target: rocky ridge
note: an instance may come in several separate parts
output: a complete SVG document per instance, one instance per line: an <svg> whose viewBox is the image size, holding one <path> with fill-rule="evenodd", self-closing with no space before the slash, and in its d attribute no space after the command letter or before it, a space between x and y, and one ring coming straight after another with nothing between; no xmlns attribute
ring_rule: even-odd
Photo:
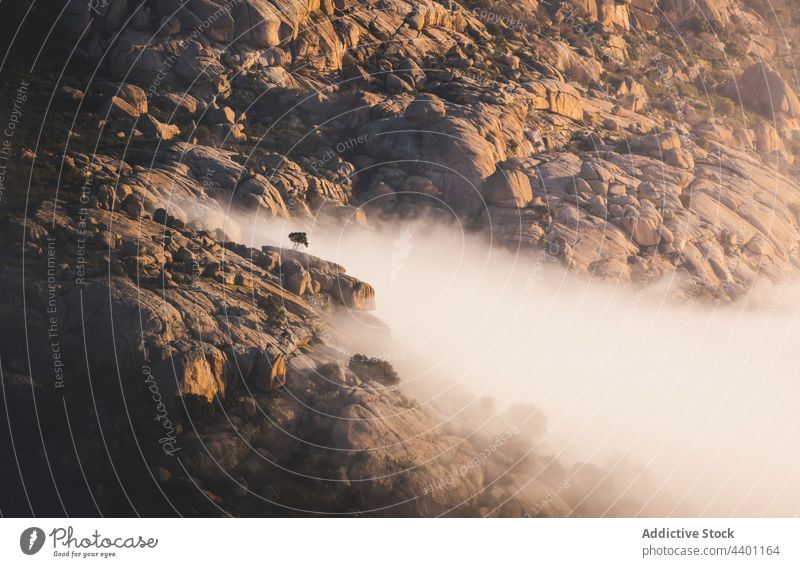
<svg viewBox="0 0 800 567"><path fill-rule="evenodd" d="M603 278L650 281L679 270L720 299L736 299L762 275L774 280L792 272L796 263L797 188L791 178L800 104L790 80L767 63L790 49L769 38L770 24L754 4L728 3L564 1L554 7L531 1L530 6L423 2L339 3L200 2L110 2L100 18L61 18L58 28L65 39L79 40L72 65L98 69L103 77L89 88L80 107L98 114L102 131L124 139L159 139L158 149L137 168L119 167L121 191L135 191L150 211L178 198L190 202L215 196L280 217L357 216L411 214L423 207L443 207L489 231L505 246L553 250L568 268ZM732 47L736 33L751 38L745 47ZM67 164L89 158L68 153ZM668 32L681 29L681 47Z"/></svg>
<svg viewBox="0 0 800 567"><path fill-rule="evenodd" d="M311 230L316 223L363 226L438 211L512 249L543 253L575 272L612 281L647 283L679 273L713 300L734 301L761 279L780 281L796 275L800 190L795 179L800 109L791 62L795 39L792 29L776 41L777 23L760 0L507 2L206 0L110 0L95 7L69 0L63 12L37 7L31 38L57 24L44 49L53 63L38 74L25 114L42 116L19 129L7 178L19 184L3 210L2 367L18 435L39 426L48 442L20 458L87 487L87 493L68 496L63 508L86 506L96 494L97 513L202 514L613 514L616 497L596 489L601 478L588 464L567 472L556 460L528 452L530 432L503 437L519 423L505 415L492 433L471 435L468 424L448 424L440 409L419 405L373 367L352 369L334 315L343 308L366 315L375 302L373 289L334 264L296 251L234 243L208 220L234 212ZM76 435L58 419L73 417L83 452L107 455L87 471L63 449ZM35 504L59 516L51 486ZM797 21L797 7L773 0L775 13ZM156 393L168 415L151 423ZM9 487L16 509L24 509L23 491ZM178 460L164 451L164 439L181 449ZM26 74L5 70L14 88ZM40 414L56 416L50 424L30 421ZM35 135L41 125L53 133L42 140ZM567 475L573 490L557 489Z"/></svg>

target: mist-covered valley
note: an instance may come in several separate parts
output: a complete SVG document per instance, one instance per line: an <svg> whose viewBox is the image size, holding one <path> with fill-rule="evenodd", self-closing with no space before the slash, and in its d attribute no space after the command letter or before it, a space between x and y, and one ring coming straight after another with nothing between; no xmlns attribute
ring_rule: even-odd
<svg viewBox="0 0 800 567"><path fill-rule="evenodd" d="M504 248L457 223L426 217L409 221L386 221L373 228L350 222L338 229L315 223L309 231L309 253L348 267L348 272L376 287L376 321L345 309L337 317L342 354L363 353L390 361L403 378L401 388L413 393L420 405L440 410L443 419L481 432L512 423L526 432L530 450L566 463L590 463L598 466L621 502L631 499L652 515L790 515L800 503L800 448L792 441L800 430L798 368L793 346L799 338L800 287L792 282L776 285L762 282L737 303L714 302L679 276L637 285L575 276L564 270L550 254ZM220 227L251 246L292 244L286 239L292 224L232 213Z"/></svg>

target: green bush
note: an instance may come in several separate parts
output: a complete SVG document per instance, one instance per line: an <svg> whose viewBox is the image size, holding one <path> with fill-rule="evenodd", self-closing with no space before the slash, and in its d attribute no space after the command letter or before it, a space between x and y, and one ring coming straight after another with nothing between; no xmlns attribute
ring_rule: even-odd
<svg viewBox="0 0 800 567"><path fill-rule="evenodd" d="M386 385L397 385L400 381L400 377L389 362L381 359L360 354L357 354L352 356L349 362L349 367L361 380L375 380Z"/></svg>
<svg viewBox="0 0 800 567"><path fill-rule="evenodd" d="M287 319L287 313L282 300L275 295L270 294L261 300L261 307L266 316L267 324L272 327L278 327L284 324Z"/></svg>
<svg viewBox="0 0 800 567"><path fill-rule="evenodd" d="M709 24L703 16L697 14L688 18L682 22L680 27L684 30L697 34L704 32L712 31L710 28Z"/></svg>
<svg viewBox="0 0 800 567"><path fill-rule="evenodd" d="M712 93L709 97L714 113L721 116L730 117L736 113L737 109L737 105L729 98Z"/></svg>

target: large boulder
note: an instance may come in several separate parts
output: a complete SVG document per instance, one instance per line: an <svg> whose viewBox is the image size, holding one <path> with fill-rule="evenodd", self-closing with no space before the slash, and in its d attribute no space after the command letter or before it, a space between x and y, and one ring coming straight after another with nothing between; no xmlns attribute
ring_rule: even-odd
<svg viewBox="0 0 800 567"><path fill-rule="evenodd" d="M281 14L272 3L266 0L250 0L238 3L234 9L235 31L236 37L257 48L275 47L281 43L281 36L279 32L281 27Z"/></svg>
<svg viewBox="0 0 800 567"><path fill-rule="evenodd" d="M420 128L436 120L443 118L446 114L446 109L445 105L440 98L433 94L425 93L417 96L411 104L406 109L404 115L407 122L412 126L416 128Z"/></svg>
<svg viewBox="0 0 800 567"><path fill-rule="evenodd" d="M190 41L182 51L175 67L175 73L179 76L188 84L195 82L214 83L226 75L227 70L219 59L219 52L212 48L208 48L195 41Z"/></svg>
<svg viewBox="0 0 800 567"><path fill-rule="evenodd" d="M259 352L253 371L251 378L251 382L256 389L263 392L268 392L273 391L283 386L286 381L286 369L285 358L282 352L278 349L269 345L268 347Z"/></svg>
<svg viewBox="0 0 800 567"><path fill-rule="evenodd" d="M146 93L142 88L132 84L126 83L112 84L106 86L103 90L103 94L107 99L115 97L122 100L132 108L135 115L143 114L148 112L148 101Z"/></svg>
<svg viewBox="0 0 800 567"><path fill-rule="evenodd" d="M195 98L187 93L178 94L176 93L160 93L156 99L156 106L163 112L170 116L174 115L178 119L187 119L193 117L204 108L203 104Z"/></svg>
<svg viewBox="0 0 800 567"><path fill-rule="evenodd" d="M604 24L608 26L615 26L626 30L630 30L630 16L628 2L620 2L617 0L599 0L599 10L598 19Z"/></svg>
<svg viewBox="0 0 800 567"><path fill-rule="evenodd" d="M657 11L657 7L652 0L631 0L631 15L639 28L645 31L654 31L658 28L659 22L659 15Z"/></svg>
<svg viewBox="0 0 800 567"><path fill-rule="evenodd" d="M644 201L640 210L629 209L626 215L622 220L622 224L628 232L635 243L641 246L654 246L660 243L663 220L657 209L648 201Z"/></svg>
<svg viewBox="0 0 800 567"><path fill-rule="evenodd" d="M162 123L152 116L148 114L143 114L137 124L138 128L149 138L154 139L168 141L180 134L180 128L175 125Z"/></svg>
<svg viewBox="0 0 800 567"><path fill-rule="evenodd" d="M223 0L189 0L182 11L182 27L189 29L201 28L206 36L217 42L226 44L234 39L235 26L229 3ZM189 20L185 24L184 19Z"/></svg>
<svg viewBox="0 0 800 567"><path fill-rule="evenodd" d="M647 91L644 86L628 76L621 84L616 93L617 99L622 107L635 112L640 112L646 108L649 98Z"/></svg>
<svg viewBox="0 0 800 567"><path fill-rule="evenodd" d="M575 15L579 16L586 19L590 22L595 22L598 18L598 4L597 0L566 0L562 5L566 5L568 10Z"/></svg>
<svg viewBox="0 0 800 567"><path fill-rule="evenodd" d="M741 13L738 4L737 0L660 0L659 5L660 11L667 14L674 24L680 23L692 17L699 17L712 23L717 25L727 23L731 20L731 16L737 12Z"/></svg>
<svg viewBox="0 0 800 567"><path fill-rule="evenodd" d="M238 201L244 204L249 208L259 208L263 209L273 217L288 218L289 214L288 210L279 191L265 178L261 175L257 174L255 176L247 179L238 186L235 193Z"/></svg>
<svg viewBox="0 0 800 567"><path fill-rule="evenodd" d="M674 150L679 150L682 146L682 142L679 134L672 129L662 133L655 133L649 136L642 141L642 150L644 154L656 158L661 158L667 152Z"/></svg>
<svg viewBox="0 0 800 567"><path fill-rule="evenodd" d="M195 341L183 341L169 346L169 357L154 367L154 374L160 379L161 387L165 393L183 396L193 395L202 397L212 402L216 396L224 396L226 389L226 371L227 357L221 350L211 345Z"/></svg>
<svg viewBox="0 0 800 567"><path fill-rule="evenodd" d="M786 154L786 149L782 138L774 126L769 121L759 121L755 126L753 130L755 148L760 152L767 154Z"/></svg>
<svg viewBox="0 0 800 567"><path fill-rule="evenodd" d="M730 94L735 98L737 89L742 101L745 105L771 119L775 119L781 115L792 118L800 116L800 100L790 85L774 70L766 63L761 62L753 65L744 71L738 83Z"/></svg>
<svg viewBox="0 0 800 567"><path fill-rule="evenodd" d="M533 193L528 175L521 171L511 169L507 170L501 167L485 181L483 194L487 204L505 207L525 208L533 199Z"/></svg>
<svg viewBox="0 0 800 567"><path fill-rule="evenodd" d="M196 145L180 142L169 148L169 152L165 157L188 166L193 177L207 188L217 187L231 191L236 187L243 173L244 169L241 165L232 160L232 154L223 150L201 145Z"/></svg>
<svg viewBox="0 0 800 567"><path fill-rule="evenodd" d="M359 311L370 311L375 309L375 291L372 286L355 278L341 274L336 277L336 281L331 291L335 299L347 307Z"/></svg>
<svg viewBox="0 0 800 567"><path fill-rule="evenodd" d="M534 101L535 108L544 110L576 120L582 120L584 111L582 95L576 88L562 81L548 79L526 84L535 96Z"/></svg>
<svg viewBox="0 0 800 567"><path fill-rule="evenodd" d="M296 261L285 263L282 267L284 271L283 284L288 291L298 296L302 296L312 289L312 280L309 272Z"/></svg>
<svg viewBox="0 0 800 567"><path fill-rule="evenodd" d="M448 116L435 122L423 131L420 146L414 141L413 149L425 160L418 173L431 181L433 185L442 191L446 202L455 210L465 213L479 212L483 208L481 192L484 180L495 172L497 163L506 159L498 148L467 119Z"/></svg>
<svg viewBox="0 0 800 567"><path fill-rule="evenodd" d="M113 96L108 98L101 109L101 116L107 117L110 119L135 119L141 114L140 110L133 106L123 99L117 96Z"/></svg>

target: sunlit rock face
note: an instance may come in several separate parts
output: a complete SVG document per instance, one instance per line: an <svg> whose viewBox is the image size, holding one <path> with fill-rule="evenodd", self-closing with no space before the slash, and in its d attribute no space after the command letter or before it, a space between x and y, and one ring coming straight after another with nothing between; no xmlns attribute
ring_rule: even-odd
<svg viewBox="0 0 800 567"><path fill-rule="evenodd" d="M506 243L542 248L565 239L567 268L593 272L588 255L619 228L640 251L599 258L598 271L610 264L640 266L629 274L662 275L676 270L700 277L713 293L733 298L754 282L754 262L774 278L789 272L795 241L783 224L796 225L791 177L794 137L800 135L800 106L789 76L753 59L783 52L767 33L773 23L731 1L635 3L578 0L554 7L538 3L470 9L455 4L394 2L381 11L328 2L285 3L262 0L233 3L200 0L187 3L161 2L143 8L116 2L101 24L92 24L78 43L90 62L104 56L99 47L109 41L112 83L101 109L119 134L135 120L143 137L158 140L188 139L190 146L164 150L145 173L134 168L129 185L146 205L167 194L167 175L187 200L203 195L280 218L326 216L345 218L363 204L359 222L369 222L369 207L397 211L434 205L449 208L472 225L515 208L525 211L526 228L491 228ZM716 54L746 32L751 41L727 53L730 80L715 76L714 96L727 97L716 116L709 116L701 96L680 93L677 85L696 85L706 79L684 54L665 49L665 41L674 25L685 31L681 38L698 57L722 65ZM565 178L549 174L564 154L619 162L620 179ZM275 163L243 160L212 146L247 144L263 147L287 133L303 141ZM778 198L774 202L778 224L766 223L760 204L744 208L739 186L754 184L763 192L765 179L775 175ZM739 103L769 119L742 127L732 123ZM369 292L345 284L343 296L350 305L370 306ZM714 183L733 188L714 192L720 206L710 211L704 201ZM740 233L743 225L751 225L771 247L747 246L756 233ZM296 292L310 285L302 273L289 283ZM628 36L632 29L651 34L662 43ZM209 131L205 138L187 133L194 123ZM58 32L74 39L74 18ZM167 120L159 113L166 107L182 109ZM573 236L566 236L566 222L577 222ZM764 262L752 256L752 249L768 254ZM173 166L177 159L189 166L189 173ZM548 24L559 33L540 34ZM702 266L712 256L717 267Z"/></svg>
<svg viewBox="0 0 800 567"><path fill-rule="evenodd" d="M779 117L796 118L800 115L800 102L793 88L775 71L765 63L757 63L745 70L738 83L742 99L745 104L763 115L768 119L775 120Z"/></svg>
<svg viewBox="0 0 800 567"><path fill-rule="evenodd" d="M83 464L103 514L133 514L116 482L133 479L136 513L171 514L476 516L686 514L711 488L709 475L688 464L675 474L700 482L687 503L646 480L648 475L627 460L655 461L654 474L676 463L704 464L715 436L685 429L672 418L681 411L718 433L755 399L777 416L765 423L769 444L739 430L710 466L737 472L732 485L745 486L754 462L792 454L774 440L790 429L793 365L779 343L793 331L783 310L764 317L708 308L743 309L766 288L780 290L797 276L800 187L796 181L800 107L791 61L799 7L789 1L664 0L468 3L434 1L112 0L90 12L77 0L58 7L35 4L16 41L46 37L37 65L4 69L2 92L19 129L0 151L8 163L0 196L0 359L11 416L37 434L24 458L37 461L42 439L59 477L86 484L66 446L108 457L119 466L112 476L101 458ZM709 513L796 513L797 496L787 488L785 504L764 504L764 486L786 484L786 472L772 465L744 504L699 503ZM720 409L696 384L707 378L736 402ZM670 426L699 440L690 452L659 436ZM765 377L764 395L738 380L742 368ZM740 334L739 315L750 325L779 329ZM736 469L745 441L755 447L746 465ZM702 395L697 404L667 388ZM711 346L694 336L708 325ZM60 422L66 406L73 423ZM647 443L629 433L647 432Z"/></svg>

